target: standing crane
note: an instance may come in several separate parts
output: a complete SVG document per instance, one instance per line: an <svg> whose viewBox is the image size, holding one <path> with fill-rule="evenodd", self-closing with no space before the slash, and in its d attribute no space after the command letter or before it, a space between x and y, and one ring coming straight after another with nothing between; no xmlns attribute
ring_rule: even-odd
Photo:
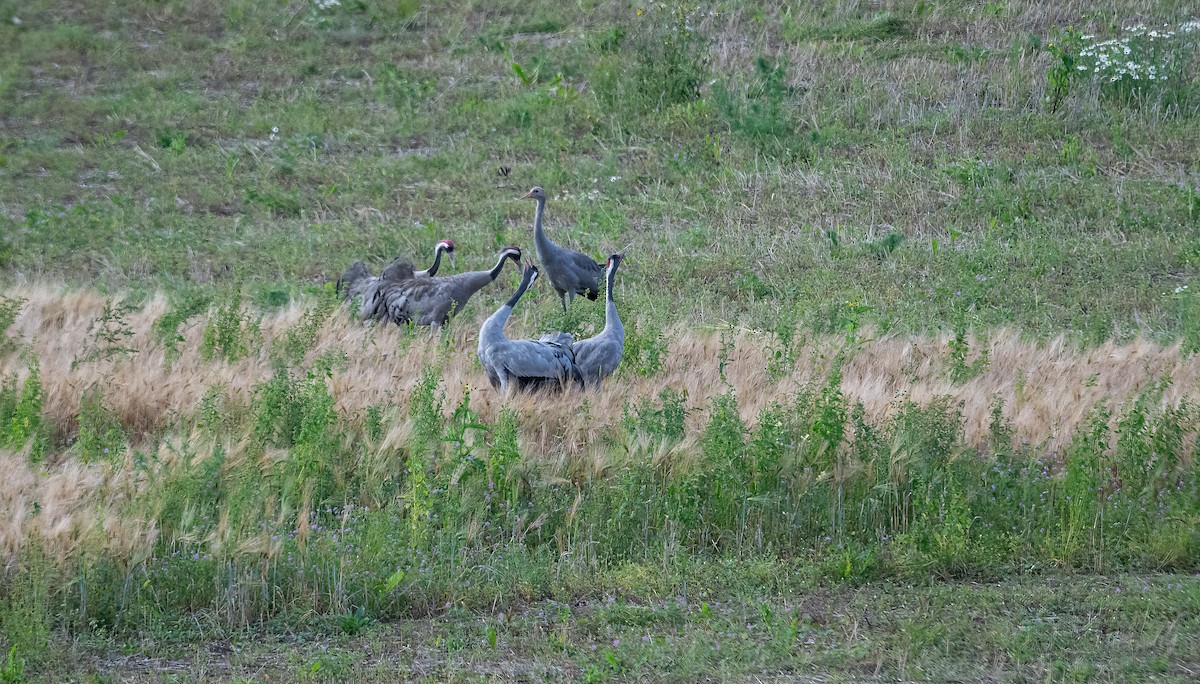
<svg viewBox="0 0 1200 684"><path fill-rule="evenodd" d="M625 337L624 329L619 317L614 300L614 282L616 272L623 257L622 252L610 256L606 263L606 302L605 325L602 331L595 336L574 343L573 347L576 363L587 385L599 389L601 381L614 371L622 359Z"/></svg>
<svg viewBox="0 0 1200 684"><path fill-rule="evenodd" d="M537 202L534 225L534 238L536 253L552 284L560 297L564 312L577 294L585 296L594 301L599 296L599 280L603 273L604 267L585 254L562 247L550 241L545 234L542 223L546 199L545 191L540 187L534 187L521 199L533 199Z"/></svg>
<svg viewBox="0 0 1200 684"><path fill-rule="evenodd" d="M543 336L539 339L511 340L504 333L504 327L513 309L522 296L538 277L538 268L527 262L519 289L510 299L485 321L480 330L477 355L492 386L505 395L512 389L562 389L571 381L583 386L583 379L575 362L571 344L573 337L566 333L556 333Z"/></svg>
<svg viewBox="0 0 1200 684"><path fill-rule="evenodd" d="M445 277L413 278L381 284L370 303L382 318L402 325L410 322L421 326L443 325L451 315L461 311L473 295L498 277L507 259L511 259L519 265L522 253L519 248L509 246L500 251L495 265L491 270L468 272Z"/></svg>

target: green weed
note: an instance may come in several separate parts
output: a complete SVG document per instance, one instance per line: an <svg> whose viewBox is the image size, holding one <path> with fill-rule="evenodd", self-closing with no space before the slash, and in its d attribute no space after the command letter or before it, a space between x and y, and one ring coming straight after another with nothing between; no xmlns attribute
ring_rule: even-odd
<svg viewBox="0 0 1200 684"><path fill-rule="evenodd" d="M135 310L135 305L128 301L114 302L106 300L101 314L89 324L88 334L92 336L90 343L83 353L72 360L72 369L82 364L130 357L139 351L129 343L134 334L125 317Z"/></svg>
<svg viewBox="0 0 1200 684"><path fill-rule="evenodd" d="M118 461L123 456L126 445L126 437L121 423L115 414L105 405L103 385L96 385L85 392L81 400L80 411L78 419L78 431L75 437L75 448L83 462L98 461Z"/></svg>
<svg viewBox="0 0 1200 684"><path fill-rule="evenodd" d="M25 299L0 296L0 357L17 349L15 342L6 335L12 325L25 302Z"/></svg>
<svg viewBox="0 0 1200 684"><path fill-rule="evenodd" d="M707 41L693 26L693 19L702 12L700 7L685 0L674 0L638 7L633 42L638 62L631 74L637 95L636 105L648 110L657 111L671 106L693 102L700 98L701 88L708 76L709 48Z"/></svg>
<svg viewBox="0 0 1200 684"><path fill-rule="evenodd" d="M173 301L171 308L153 325L154 334L167 350L167 361L171 362L181 354L178 344L185 341L179 331L179 327L195 316L207 310L211 304L211 297L202 293L186 293L177 301Z"/></svg>
<svg viewBox="0 0 1200 684"><path fill-rule="evenodd" d="M794 108L792 101L795 96L794 89L786 84L786 67L782 62L774 63L761 56L755 61L756 75L743 93L736 93L723 86L714 88L713 99L731 131L741 136L759 152L768 157L787 162L807 159L810 154L807 143L797 133L797 123L792 120L790 113Z"/></svg>
<svg viewBox="0 0 1200 684"><path fill-rule="evenodd" d="M47 454L50 444L48 436L43 424L42 414L45 394L40 377L40 368L35 358L29 366L28 373L18 393L15 378L9 379L0 390L0 425L4 429L0 434L0 446L15 450L23 449L27 445L31 446L30 459L34 462L40 462Z"/></svg>
<svg viewBox="0 0 1200 684"><path fill-rule="evenodd" d="M247 355L251 349L256 347L261 336L259 321L242 310L243 298L241 283L237 283L226 295L224 301L211 311L204 331L200 351L203 359L221 358L228 362L233 362Z"/></svg>

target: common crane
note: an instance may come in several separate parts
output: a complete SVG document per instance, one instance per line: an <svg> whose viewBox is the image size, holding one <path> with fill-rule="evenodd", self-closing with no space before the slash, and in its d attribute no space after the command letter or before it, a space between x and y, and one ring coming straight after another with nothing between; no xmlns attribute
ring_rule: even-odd
<svg viewBox="0 0 1200 684"><path fill-rule="evenodd" d="M473 295L498 277L507 258L520 265L521 251L518 247L507 247L500 251L495 265L491 270L467 272L451 276L424 278L412 278L386 283L379 288L372 303L383 318L401 325L410 322L420 326L443 325L451 315L462 310Z"/></svg>
<svg viewBox="0 0 1200 684"><path fill-rule="evenodd" d="M616 272L624 255L619 253L611 255L606 263L606 302L605 325L602 331L595 336L574 343L573 347L576 363L587 385L599 389L601 381L614 371L622 359L625 340L624 328L620 320L614 300L614 282Z"/></svg>
<svg viewBox="0 0 1200 684"><path fill-rule="evenodd" d="M594 301L599 296L599 281L603 273L603 266L583 253L562 247L550 241L545 234L542 223L546 199L545 191L540 187L534 187L521 199L534 199L536 203L534 226L534 242L537 255L552 285L559 294L564 312L577 294L585 296Z"/></svg>
<svg viewBox="0 0 1200 684"><path fill-rule="evenodd" d="M527 263L519 288L510 299L485 321L480 330L477 354L492 386L505 395L512 389L560 389L572 382L582 386L583 380L575 363L571 346L572 336L565 333L546 334L539 339L510 340L504 333L504 327L515 305L537 278L539 272L536 266Z"/></svg>

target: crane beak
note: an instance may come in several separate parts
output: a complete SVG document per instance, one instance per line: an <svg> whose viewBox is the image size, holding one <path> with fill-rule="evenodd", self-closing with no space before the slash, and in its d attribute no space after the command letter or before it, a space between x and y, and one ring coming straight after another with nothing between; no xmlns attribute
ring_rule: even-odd
<svg viewBox="0 0 1200 684"><path fill-rule="evenodd" d="M453 252L448 252L448 258L451 268L455 268L455 257Z"/></svg>
<svg viewBox="0 0 1200 684"><path fill-rule="evenodd" d="M530 191L523 195L520 199L527 199L532 198L532 191Z"/></svg>

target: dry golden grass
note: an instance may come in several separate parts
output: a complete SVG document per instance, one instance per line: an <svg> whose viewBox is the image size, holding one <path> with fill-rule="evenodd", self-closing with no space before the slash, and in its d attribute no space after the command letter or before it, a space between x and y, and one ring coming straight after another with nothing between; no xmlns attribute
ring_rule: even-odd
<svg viewBox="0 0 1200 684"><path fill-rule="evenodd" d="M1171 380L1160 402L1169 407L1196 396L1200 387L1200 358L1184 356L1178 348L1142 340L1081 350L1062 337L1046 342L1026 340L1014 331L1001 330L970 341L972 350L987 348L991 361L981 375L958 386L949 380L947 338L884 337L864 342L844 366L842 389L849 400L862 402L871 421L883 420L903 395L921 404L944 394L961 403L967 441L977 444L986 433L993 401L1001 398L1017 439L1058 448L1097 404L1118 408L1161 379ZM208 389L218 385L235 404L249 402L255 387L273 373L265 347L301 318L310 305L300 302L263 318L264 349L234 363L202 359L199 350L206 316L199 316L183 326L182 355L170 365L150 326L168 309L164 297L156 297L128 317L137 353L124 358L71 365L89 344L88 326L100 313L105 301L98 293L39 287L7 292L28 300L9 333L38 357L46 396L45 413L58 436L72 435L84 391L100 383L106 402L135 440L157 433L177 418L192 413ZM329 387L342 414L353 417L371 405L392 406L399 415L407 413L409 392L428 363L441 367L449 410L471 386L471 407L487 420L494 419L504 402L492 391L474 357L476 321L460 321L451 328L449 350L424 332L407 342L398 328L361 324L340 311L326 321L308 358L330 351L344 351L349 362L333 372ZM618 377L597 394L572 392L557 397L523 396L508 400L523 418L524 439L533 456L573 459L580 456L618 421L626 401L670 388L686 393L692 426L703 425L711 398L724 391L718 372L720 334L677 327L667 332L669 348L663 371L651 377ZM820 339L799 352L793 373L776 381L767 370L773 337L756 330L737 330L726 371L748 425L772 401L788 402L802 387L824 381L829 361L843 343L840 338ZM532 333L535 311L519 311L510 325L511 334ZM0 374L24 374L26 364L17 353L0 360Z"/></svg>

